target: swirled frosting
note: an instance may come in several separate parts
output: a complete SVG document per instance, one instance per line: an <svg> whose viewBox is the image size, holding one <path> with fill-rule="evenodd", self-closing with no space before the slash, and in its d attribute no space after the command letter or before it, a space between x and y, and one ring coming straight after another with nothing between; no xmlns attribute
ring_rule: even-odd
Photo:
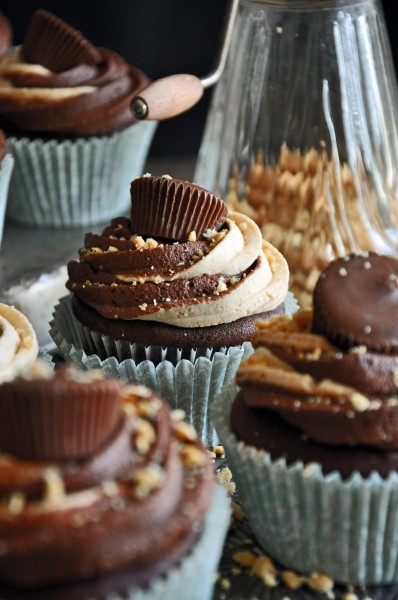
<svg viewBox="0 0 398 600"><path fill-rule="evenodd" d="M24 55L24 44L0 59L0 115L4 130L14 133L38 134L56 137L82 137L108 134L131 125L134 121L129 105L133 96L150 82L148 78L139 70L129 65L117 54L107 49L93 47L93 59L89 62L82 62L68 66L60 71L51 70L42 64L28 62ZM74 30L46 11L40 12L50 16L50 20L60 27L62 33L63 25L70 30ZM58 54L63 55L61 46ZM59 35L60 45L63 35Z"/></svg>
<svg viewBox="0 0 398 600"><path fill-rule="evenodd" d="M254 355L240 365L237 377L246 406L270 409L279 414L284 420L302 430L308 438L322 444L360 446L396 451L398 447L398 360L396 344L396 320L398 305L398 261L372 253L360 255L350 255L332 262L321 274L314 291L314 308L297 313L291 320L281 317L268 323L259 323L257 332L253 335Z"/></svg>
<svg viewBox="0 0 398 600"><path fill-rule="evenodd" d="M107 439L88 456L73 460L35 460L14 456L12 439L7 446L7 452L0 453L0 581L27 588L83 580L127 566L132 574L166 569L188 551L200 532L202 521L211 500L213 485L212 466L194 431L187 425L173 416L165 404L148 389L114 382L109 389L110 382L82 374L73 376L70 370L57 371L54 376L38 377L29 381L19 379L0 386L0 413L7 409L7 398L28 395L30 386L35 389L34 397L60 398L67 403L71 395L78 397L80 388L105 388L120 400L120 412L116 423ZM33 411L36 431L40 420L44 424L52 419L48 403L46 410ZM43 427L42 436L47 436L51 449L52 427ZM66 430L75 427L82 432L74 406L76 425L68 421ZM59 435L65 435L60 427L57 431Z"/></svg>
<svg viewBox="0 0 398 600"><path fill-rule="evenodd" d="M11 306L4 304L0 304L0 383L9 381L22 373L32 365L36 359L38 354L38 341L34 329L26 317L18 310Z"/></svg>
<svg viewBox="0 0 398 600"><path fill-rule="evenodd" d="M270 244L262 240L260 230L252 220L238 213L230 212L220 230L207 230L202 239L196 240L196 235L184 242L172 242L140 236L138 232L132 231L132 224L128 218L117 218L100 235L86 234L85 245L79 252L80 261L71 261L68 265L69 280L66 285L83 303L91 307L99 314L109 319L142 320L155 321L179 327L206 327L231 322L244 317L271 310L280 305L286 296L289 276L287 264L281 254Z"/></svg>
<svg viewBox="0 0 398 600"><path fill-rule="evenodd" d="M324 337L312 332L312 310L297 313L291 322L282 317L270 323L261 323L252 340L255 347L255 353L240 365L237 377L246 406L270 409L301 430L311 439L324 444L349 445L365 445L386 449L398 449L398 429L396 425L396 417L398 409L398 357L368 351L365 346L356 346L344 351L333 345Z"/></svg>

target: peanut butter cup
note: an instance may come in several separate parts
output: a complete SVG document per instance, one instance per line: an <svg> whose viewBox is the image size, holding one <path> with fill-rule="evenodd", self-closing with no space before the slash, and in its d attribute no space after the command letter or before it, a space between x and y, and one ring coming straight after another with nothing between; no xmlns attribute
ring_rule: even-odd
<svg viewBox="0 0 398 600"><path fill-rule="evenodd" d="M367 253L363 255L349 255L331 262L321 275L315 287L313 302L314 309L313 324L313 331L324 336L334 344L345 350L357 346L364 346L369 350L376 352L398 354L398 261L391 257L378 255L374 253Z"/></svg>
<svg viewBox="0 0 398 600"><path fill-rule="evenodd" d="M27 62L41 65L50 70L57 73L73 68L81 64L98 65L102 60L101 53L78 31L58 17L43 9L39 9L34 14L29 25L22 47L23 56Z"/></svg>
<svg viewBox="0 0 398 600"><path fill-rule="evenodd" d="M99 373L84 374L74 367L68 366L58 370L54 376L43 366L42 370L36 370L34 378L19 378L0 387L0 445L1 451L24 459L68 461L86 457L100 448L115 432L121 421L122 409L121 382L106 379Z"/></svg>
<svg viewBox="0 0 398 600"><path fill-rule="evenodd" d="M131 224L132 232L175 241L183 241L200 239L207 230L217 230L224 224L227 213L227 207L224 201L205 189L188 182L179 180L166 176L159 177L151 176L144 176L135 179L131 185Z"/></svg>

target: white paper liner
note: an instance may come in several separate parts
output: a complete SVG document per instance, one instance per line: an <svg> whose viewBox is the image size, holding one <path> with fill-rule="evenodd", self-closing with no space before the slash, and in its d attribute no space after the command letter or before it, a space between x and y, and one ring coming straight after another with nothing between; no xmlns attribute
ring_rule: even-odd
<svg viewBox="0 0 398 600"><path fill-rule="evenodd" d="M283 565L298 572L309 573L317 571L325 572L338 583L367 584L391 583L398 581L398 472L392 472L386 480L374 472L365 479L357 472L345 481L336 471L324 477L320 465L313 463L305 467L301 461L288 466L283 458L273 461L268 454L239 442L231 431L230 420L230 410L238 388L231 384L224 388L214 402L211 410L213 421L226 452L227 459L237 485L237 491L252 529L263 549Z"/></svg>
<svg viewBox="0 0 398 600"><path fill-rule="evenodd" d="M4 222L7 202L10 179L14 164L14 160L11 154L6 154L2 161L0 161L0 247L2 241L4 226Z"/></svg>
<svg viewBox="0 0 398 600"><path fill-rule="evenodd" d="M115 217L127 210L130 202L130 183L134 177L141 175L151 141L157 125L156 121L141 121L122 131L107 136L58 141L9 137L6 146L15 158L15 165L10 184L7 217L18 223L34 226L43 226L56 228L92 225Z"/></svg>
<svg viewBox="0 0 398 600"><path fill-rule="evenodd" d="M48 352L46 348L42 347L39 347L38 355L38 359L42 361L52 368L53 370L55 367L55 363L54 363L52 355Z"/></svg>
<svg viewBox="0 0 398 600"><path fill-rule="evenodd" d="M218 438L211 421L209 407L223 386L232 381L239 365L253 350L251 344L247 342L240 346L230 348L225 353L213 352L211 358L203 357L196 357L192 350L193 360L181 359L175 365L166 359L156 364L148 359L138 363L130 357L120 361L113 356L102 360L96 354L88 355L81 349L83 345L84 327L74 318L69 295L61 299L55 309L54 318L51 324L50 334L64 359L81 365L88 370L101 368L109 377L115 377L146 385L158 393L172 407L184 410L187 422L194 426L203 443L209 447L218 444ZM91 331L101 340L104 346L108 347L107 337ZM158 347L147 347L147 355L151 356ZM119 343L111 339L112 344L118 347ZM119 348L119 354L124 355Z"/></svg>

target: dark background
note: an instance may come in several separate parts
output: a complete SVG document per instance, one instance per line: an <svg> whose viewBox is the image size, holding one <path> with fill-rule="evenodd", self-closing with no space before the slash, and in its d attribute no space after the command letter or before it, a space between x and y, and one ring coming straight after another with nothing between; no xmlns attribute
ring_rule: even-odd
<svg viewBox="0 0 398 600"><path fill-rule="evenodd" d="M216 56L229 0L15 0L0 0L0 9L10 20L14 29L14 44L21 44L31 16L37 8L44 8L54 13L84 33L89 40L99 46L107 47L119 53L129 62L142 69L153 79L176 73L192 73L200 78L211 71ZM188 112L169 121L160 122L151 150L152 156L177 155L194 155L198 151L212 90L206 90L202 101ZM383 0L382 3L386 19L395 65L398 69L398 33L397 28L398 0Z"/></svg>

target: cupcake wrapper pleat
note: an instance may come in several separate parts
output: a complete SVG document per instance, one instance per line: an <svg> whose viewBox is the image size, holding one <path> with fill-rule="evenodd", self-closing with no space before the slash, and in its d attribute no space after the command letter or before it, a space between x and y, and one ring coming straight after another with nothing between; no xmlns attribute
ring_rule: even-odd
<svg viewBox="0 0 398 600"><path fill-rule="evenodd" d="M2 241L4 226L4 222L9 188L10 180L14 165L14 160L11 154L6 154L0 164L0 247Z"/></svg>
<svg viewBox="0 0 398 600"><path fill-rule="evenodd" d="M306 466L299 462L288 466L284 459L272 460L269 454L239 442L231 430L229 414L237 391L236 385L227 385L221 392L213 404L211 412L213 421L226 452L227 459L237 485L237 490L249 522L260 544L266 552L283 565L298 572L309 573L317 571L325 572L337 582L357 584L375 584L398 582L398 473L394 472L384 481L376 472L365 479L356 471L348 480L343 480L337 471L324 477L320 465L313 463Z"/></svg>
<svg viewBox="0 0 398 600"><path fill-rule="evenodd" d="M32 140L25 138L19 139L12 137L7 139L8 150L15 158L15 167L10 184L7 217L18 223L34 226L45 226L54 228L84 226L98 223L114 217L126 211L130 202L129 190L132 179L141 174L157 123L153 121L144 121L135 124L124 130L107 136L62 141L54 140L44 141L40 139Z"/></svg>
<svg viewBox="0 0 398 600"><path fill-rule="evenodd" d="M187 422L194 426L203 443L209 447L218 444L218 437L212 423L209 407L223 386L232 381L239 365L252 351L252 346L248 342L238 347L230 347L226 353L208 351L211 358L204 356L198 356L192 351L193 361L182 358L174 362L168 360L167 350L154 346L145 347L144 361L136 362L136 347L124 341L117 341L90 330L79 323L73 314L69 295L60 300L56 307L51 325L50 334L64 359L77 363L88 369L102 369L107 376L121 378L132 382L146 385L158 393L174 409L178 408L184 410ZM95 350L110 352L115 349L117 359L114 355L102 360ZM87 355L82 349L92 340L93 354ZM145 357L158 356L160 351L165 357L160 363Z"/></svg>

